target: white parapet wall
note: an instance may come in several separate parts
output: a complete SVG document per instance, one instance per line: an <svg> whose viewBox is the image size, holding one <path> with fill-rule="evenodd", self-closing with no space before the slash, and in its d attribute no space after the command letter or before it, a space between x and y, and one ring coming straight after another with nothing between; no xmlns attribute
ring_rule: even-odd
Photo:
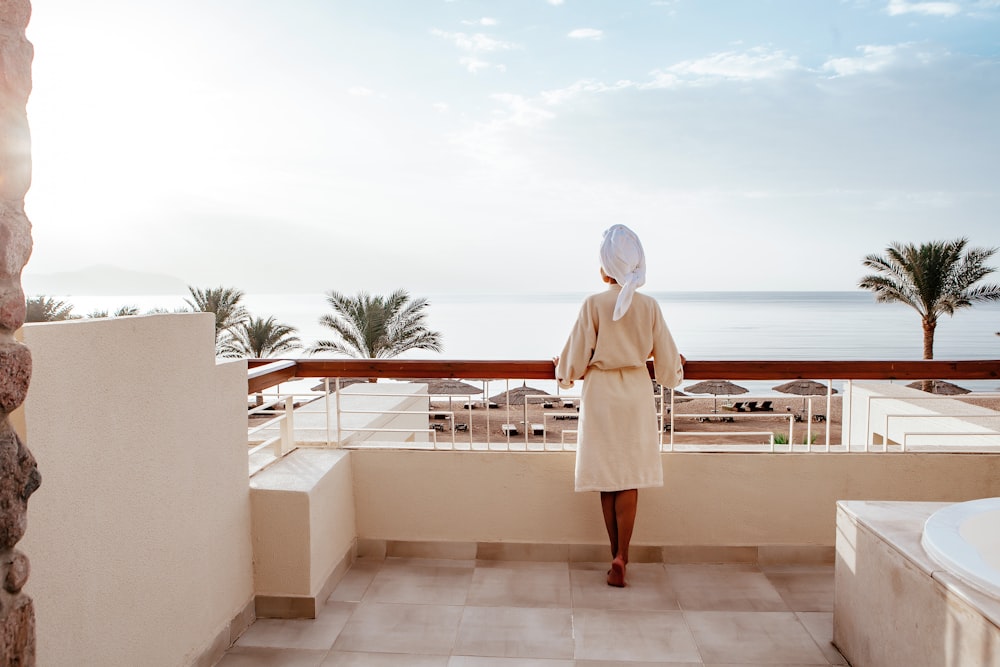
<svg viewBox="0 0 1000 667"><path fill-rule="evenodd" d="M210 314L166 314L158 315L26 325L21 334L33 352L34 372L24 411L23 427L42 474L42 486L29 502L27 533L20 547L31 559L32 573L25 590L33 597L37 612L38 665L210 665L253 618L253 588L246 444L246 362L217 363L214 354L214 317Z"/></svg>
<svg viewBox="0 0 1000 667"><path fill-rule="evenodd" d="M712 558L730 548L764 547L773 553L787 549L825 547L832 558L836 501L867 498L948 501L1000 495L1000 454L915 453L902 455L795 453L664 453L664 487L639 491L639 510L633 542L634 547L666 547L663 557L685 553L696 559ZM474 558L482 544L567 545L550 553L570 554L574 545L605 545L606 539L597 493L577 493L573 491L574 453L565 452L398 451L362 448L351 451L359 544L394 542L452 544L451 552Z"/></svg>
<svg viewBox="0 0 1000 667"><path fill-rule="evenodd" d="M251 489L256 607L257 617L315 618L335 584L353 561L356 534L355 511L350 451L322 448L300 448L256 474L250 480Z"/></svg>
<svg viewBox="0 0 1000 667"><path fill-rule="evenodd" d="M936 395L902 385L885 382L852 382L845 390L843 405L844 442L849 444L852 450L881 449L887 445L909 451L975 451L1000 452L1000 415L996 411L944 396Z"/></svg>

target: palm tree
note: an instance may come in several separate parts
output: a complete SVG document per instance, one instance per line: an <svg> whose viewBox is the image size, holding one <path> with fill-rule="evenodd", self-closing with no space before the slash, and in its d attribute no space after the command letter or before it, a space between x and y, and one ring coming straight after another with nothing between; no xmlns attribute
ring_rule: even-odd
<svg viewBox="0 0 1000 667"><path fill-rule="evenodd" d="M109 315L109 311L105 309L101 310L95 310L86 316L87 318L96 319L112 317L134 316L139 314L139 307L132 305L125 305L116 310L112 315Z"/></svg>
<svg viewBox="0 0 1000 667"><path fill-rule="evenodd" d="M334 291L328 292L327 301L334 311L333 315L323 315L318 322L333 330L337 340L320 340L309 350L310 354L323 351L330 351L358 358L387 358L394 357L410 349L441 351L441 333L428 330L425 323L427 302L426 298L411 299L405 290L399 289L387 296L374 295L362 291L354 298Z"/></svg>
<svg viewBox="0 0 1000 667"><path fill-rule="evenodd" d="M984 264L996 252L996 248L966 248L969 239L960 238L953 241L936 241L919 245L892 243L886 250L885 256L874 254L865 257L863 264L877 273L863 277L858 287L873 291L877 302L902 302L914 308L921 315L923 331L923 359L933 359L934 334L938 319L943 314L953 316L956 310L972 306L975 302L1000 301L1000 285L990 284L974 285L996 269Z"/></svg>
<svg viewBox="0 0 1000 667"><path fill-rule="evenodd" d="M193 300L185 299L186 303L196 312L209 312L215 314L215 336L217 352L220 348L220 336L246 319L248 315L245 307L240 304L244 294L240 289L224 287L201 289L188 286Z"/></svg>
<svg viewBox="0 0 1000 667"><path fill-rule="evenodd" d="M233 358L265 358L275 354L300 348L300 339L295 335L297 328L276 322L273 316L267 318L250 316L231 330L231 336L222 345L221 356Z"/></svg>
<svg viewBox="0 0 1000 667"><path fill-rule="evenodd" d="M25 322L43 322L62 321L75 319L80 317L72 314L73 306L63 301L59 301L53 298L42 295L30 297L26 300L26 313Z"/></svg>

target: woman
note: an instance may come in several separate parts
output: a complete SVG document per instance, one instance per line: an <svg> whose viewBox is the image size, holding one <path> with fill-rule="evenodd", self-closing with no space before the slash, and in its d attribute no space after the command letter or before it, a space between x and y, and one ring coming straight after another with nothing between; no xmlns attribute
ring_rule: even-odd
<svg viewBox="0 0 1000 667"><path fill-rule="evenodd" d="M624 587L629 546L635 522L638 488L663 486L660 440L654 396L646 362L652 356L656 381L671 389L682 382L684 357L680 355L655 299L635 291L645 282L645 258L641 243L635 233L624 225L614 225L604 233L600 254L602 280L610 285L606 291L585 298L575 325L560 356L554 358L556 378L563 389L572 388L574 380L585 378L581 402L575 476L575 491L599 491L613 559L606 583L612 586Z"/></svg>

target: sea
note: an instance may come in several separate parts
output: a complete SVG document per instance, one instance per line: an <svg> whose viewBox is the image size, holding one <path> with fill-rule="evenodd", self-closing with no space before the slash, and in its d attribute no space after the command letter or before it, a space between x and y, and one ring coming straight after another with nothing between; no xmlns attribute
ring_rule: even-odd
<svg viewBox="0 0 1000 667"><path fill-rule="evenodd" d="M904 304L876 302L871 293L860 291L738 291L646 292L657 299L680 350L688 359L889 360L921 359L922 355L922 332L919 313ZM428 298L426 325L442 334L443 352L411 351L402 358L481 359L548 359L560 353L586 293L538 293L433 293L414 295ZM934 350L936 359L1000 359L1000 303L982 303L939 319ZM332 312L322 292L278 294L245 294L244 303L253 316L271 316L298 329L298 335L306 346L331 335L318 321L321 315ZM142 313L157 307L172 311L187 306L182 295L57 296L74 307L74 314L83 315L99 310L113 311L125 305L137 306ZM978 391L1000 391L1000 383L987 381L961 383ZM308 356L302 351L287 356ZM764 382L757 391L764 394Z"/></svg>

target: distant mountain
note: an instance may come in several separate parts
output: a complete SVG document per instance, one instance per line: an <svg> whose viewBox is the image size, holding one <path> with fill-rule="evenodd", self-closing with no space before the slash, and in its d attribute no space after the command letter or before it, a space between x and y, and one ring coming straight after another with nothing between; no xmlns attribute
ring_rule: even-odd
<svg viewBox="0 0 1000 667"><path fill-rule="evenodd" d="M22 277L22 285L26 295L114 295L137 294L173 294L184 295L188 294L187 283L179 278L164 274L128 270L109 265L96 265L79 270L44 274L32 274L26 271Z"/></svg>

